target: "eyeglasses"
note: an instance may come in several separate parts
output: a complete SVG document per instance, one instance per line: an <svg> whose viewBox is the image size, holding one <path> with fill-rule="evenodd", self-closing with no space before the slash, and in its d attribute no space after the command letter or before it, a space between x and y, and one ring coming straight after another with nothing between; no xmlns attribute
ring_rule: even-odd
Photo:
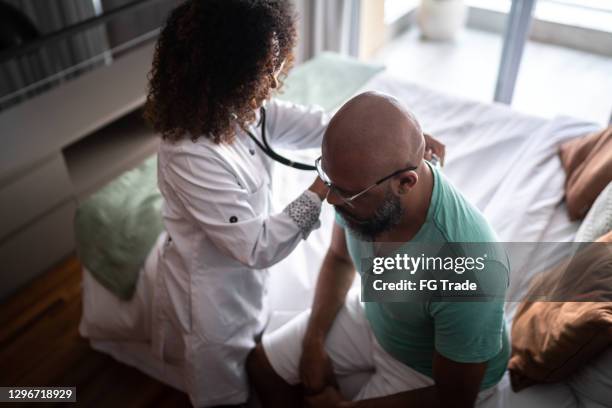
<svg viewBox="0 0 612 408"><path fill-rule="evenodd" d="M326 186L328 187L330 191L337 195L337 196L343 200L343 202L351 207L354 207L353 201L380 184L403 172L408 171L416 170L418 168L416 166L412 166L401 169L394 172L382 178L370 186L358 193L350 196L348 196L341 192L337 187L333 185L330 178L325 172L322 167L322 156L315 160L315 165L318 175Z"/></svg>

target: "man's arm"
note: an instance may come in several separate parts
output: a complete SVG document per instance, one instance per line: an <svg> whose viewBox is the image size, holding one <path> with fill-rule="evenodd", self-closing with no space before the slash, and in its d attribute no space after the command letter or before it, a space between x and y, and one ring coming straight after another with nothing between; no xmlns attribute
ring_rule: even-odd
<svg viewBox="0 0 612 408"><path fill-rule="evenodd" d="M349 408L390 408L399 407L403 408L412 407L427 408L432 407L450 407L465 408L474 406L486 368L486 363L460 363L450 360L435 351L433 362L433 373L435 385L410 391L395 394L379 398L359 401L342 403L341 406Z"/></svg>
<svg viewBox="0 0 612 408"><path fill-rule="evenodd" d="M303 342L303 350L300 365L300 376L305 389L312 393L318 392L335 382L329 359L324 349L325 338L345 300L346 295L352 284L355 273L354 267L347 250L344 230L335 223L333 227L331 244L322 265L317 282L310 318Z"/></svg>

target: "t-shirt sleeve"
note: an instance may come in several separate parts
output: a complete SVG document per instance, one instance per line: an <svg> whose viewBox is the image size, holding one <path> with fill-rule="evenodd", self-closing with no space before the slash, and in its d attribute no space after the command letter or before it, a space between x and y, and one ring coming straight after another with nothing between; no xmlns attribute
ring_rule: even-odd
<svg viewBox="0 0 612 408"><path fill-rule="evenodd" d="M434 320L435 348L438 353L451 360L463 363L476 363L485 362L496 356L502 349L505 323L504 314L504 299L499 297L493 297L489 300L475 300L434 302L430 303L430 313ZM507 271L503 264L496 262L487 262L485 271L490 285L497 281L499 285L506 285Z"/></svg>

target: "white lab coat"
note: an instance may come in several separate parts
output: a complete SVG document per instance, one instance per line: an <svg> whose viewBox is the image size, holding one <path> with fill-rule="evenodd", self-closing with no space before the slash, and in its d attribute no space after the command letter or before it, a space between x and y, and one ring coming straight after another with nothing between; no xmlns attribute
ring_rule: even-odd
<svg viewBox="0 0 612 408"><path fill-rule="evenodd" d="M239 132L232 144L216 144L203 137L194 142L189 139L174 143L165 141L160 144L158 155L158 184L164 199L163 218L167 236L158 249L158 273L153 303L152 340L153 352L167 363L181 367L184 374L185 388L195 406L245 403L248 396L248 384L244 367L245 359L267 322L266 292L267 268L285 258L307 235L290 216L283 212L272 214L270 210L272 162L243 131ZM267 103L266 128L268 141L274 147L301 149L320 146L322 137L328 118L323 111L274 100ZM251 130L261 141L261 129L252 125Z"/></svg>

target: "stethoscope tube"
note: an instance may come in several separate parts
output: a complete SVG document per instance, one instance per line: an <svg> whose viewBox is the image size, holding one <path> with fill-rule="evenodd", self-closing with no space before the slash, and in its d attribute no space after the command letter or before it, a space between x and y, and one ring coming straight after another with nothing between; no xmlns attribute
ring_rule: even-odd
<svg viewBox="0 0 612 408"><path fill-rule="evenodd" d="M273 150L267 142L266 133L266 111L264 107L261 107L260 114L261 119L260 122L262 138L263 144L256 138L254 134L247 129L244 130L257 146L270 158L282 164L299 170L310 171L315 171L317 167L307 164L293 161L279 154Z"/></svg>

